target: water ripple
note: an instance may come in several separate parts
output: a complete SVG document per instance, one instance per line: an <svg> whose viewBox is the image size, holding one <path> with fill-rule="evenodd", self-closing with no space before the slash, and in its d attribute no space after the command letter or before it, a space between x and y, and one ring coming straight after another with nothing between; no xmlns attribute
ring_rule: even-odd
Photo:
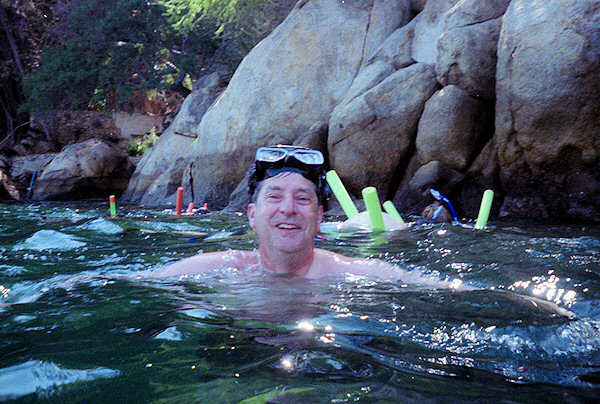
<svg viewBox="0 0 600 404"><path fill-rule="evenodd" d="M80 370L68 369L64 369L57 365L51 362L37 361L29 361L24 363L0 369L0 400L8 400L15 399L36 393L40 394L43 393L47 394L57 387L78 382L87 382L99 379L112 378L120 375L119 371L101 367L93 369Z"/></svg>
<svg viewBox="0 0 600 404"><path fill-rule="evenodd" d="M85 246L86 242L79 241L77 237L54 230L40 230L24 241L14 246L12 250L33 250L37 251L50 250L73 250Z"/></svg>

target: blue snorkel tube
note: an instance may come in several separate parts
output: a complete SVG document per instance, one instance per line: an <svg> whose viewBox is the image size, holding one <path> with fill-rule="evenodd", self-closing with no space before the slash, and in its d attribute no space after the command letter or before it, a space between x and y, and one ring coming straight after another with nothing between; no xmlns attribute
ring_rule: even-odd
<svg viewBox="0 0 600 404"><path fill-rule="evenodd" d="M447 198L438 191L434 189L430 189L431 194L436 200L440 201L448 207L452 215L455 224L460 225L458 226L463 226L458 220L456 212L451 203ZM442 210L438 208L439 212L439 214L437 210L435 213L438 217Z"/></svg>

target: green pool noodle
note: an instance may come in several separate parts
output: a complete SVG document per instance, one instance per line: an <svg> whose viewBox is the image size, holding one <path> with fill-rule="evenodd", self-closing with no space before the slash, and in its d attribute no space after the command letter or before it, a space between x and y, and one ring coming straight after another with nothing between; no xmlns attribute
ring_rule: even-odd
<svg viewBox="0 0 600 404"><path fill-rule="evenodd" d="M487 223L489 216L494 195L493 191L488 189L484 193L482 199L478 216L475 226L476 229L481 229L485 227Z"/></svg>
<svg viewBox="0 0 600 404"><path fill-rule="evenodd" d="M365 205L370 217L373 231L385 231L385 225L383 219L381 207L377 193L376 189L373 187L367 187L362 190L362 194Z"/></svg>
<svg viewBox="0 0 600 404"><path fill-rule="evenodd" d="M326 173L326 179L333 193L340 204L346 215L349 219L353 217L358 214L358 211L340 179L336 172L333 170L331 170Z"/></svg>
<svg viewBox="0 0 600 404"><path fill-rule="evenodd" d="M389 215L403 223L405 223L401 216L391 201L387 201L383 203L383 207L384 209Z"/></svg>

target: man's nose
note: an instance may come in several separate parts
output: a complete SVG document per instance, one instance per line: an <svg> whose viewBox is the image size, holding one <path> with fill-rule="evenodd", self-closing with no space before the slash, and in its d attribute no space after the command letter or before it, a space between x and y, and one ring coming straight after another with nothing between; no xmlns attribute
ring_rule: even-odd
<svg viewBox="0 0 600 404"><path fill-rule="evenodd" d="M290 195L285 195L282 199L279 206L279 210L283 213L290 214L294 212L295 210L295 202L294 198Z"/></svg>

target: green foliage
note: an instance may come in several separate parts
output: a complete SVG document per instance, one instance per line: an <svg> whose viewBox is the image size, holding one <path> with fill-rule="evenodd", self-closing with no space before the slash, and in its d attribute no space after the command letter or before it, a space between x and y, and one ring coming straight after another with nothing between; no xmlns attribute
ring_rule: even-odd
<svg viewBox="0 0 600 404"><path fill-rule="evenodd" d="M165 8L156 2L141 0L72 0L62 17L61 35L57 45L44 50L38 68L25 79L24 87L28 101L24 108L99 108L112 109L127 101L135 92L149 89L171 87L187 73L198 74L201 68L197 62L197 54L212 54L217 47L213 37L216 26L198 20L194 30L183 34L172 27L165 17Z"/></svg>
<svg viewBox="0 0 600 404"><path fill-rule="evenodd" d="M82 99L81 94L93 94L95 87L94 56L90 54L85 57L80 57L83 52L79 52L73 49L73 43L64 48L52 47L44 51L41 60L41 67L28 76L24 82L24 92L28 101L23 106L29 110L35 106L41 110L55 107L81 108L85 103L85 98Z"/></svg>
<svg viewBox="0 0 600 404"><path fill-rule="evenodd" d="M150 134L144 135L143 139L139 140L134 140L127 149L127 153L131 156L140 156L144 154L147 150L155 144L158 139L158 137L152 130Z"/></svg>
<svg viewBox="0 0 600 404"><path fill-rule="evenodd" d="M152 89L168 88L189 91L194 80L200 75L204 65L224 41L228 43L227 51L221 56L231 64L238 64L244 55L275 26L288 11L292 0L57 0L61 4L56 33L55 44L43 51L38 68L25 78L24 89L27 101L22 110L71 108L116 109L129 101L133 95Z"/></svg>
<svg viewBox="0 0 600 404"><path fill-rule="evenodd" d="M244 51L248 51L270 31L274 26L280 22L282 11L289 8L289 1L265 0L156 0L159 4L163 5L167 11L167 17L173 28L182 33L192 32L201 22L207 20L213 22L217 27L215 34L220 38L234 41L244 47Z"/></svg>

